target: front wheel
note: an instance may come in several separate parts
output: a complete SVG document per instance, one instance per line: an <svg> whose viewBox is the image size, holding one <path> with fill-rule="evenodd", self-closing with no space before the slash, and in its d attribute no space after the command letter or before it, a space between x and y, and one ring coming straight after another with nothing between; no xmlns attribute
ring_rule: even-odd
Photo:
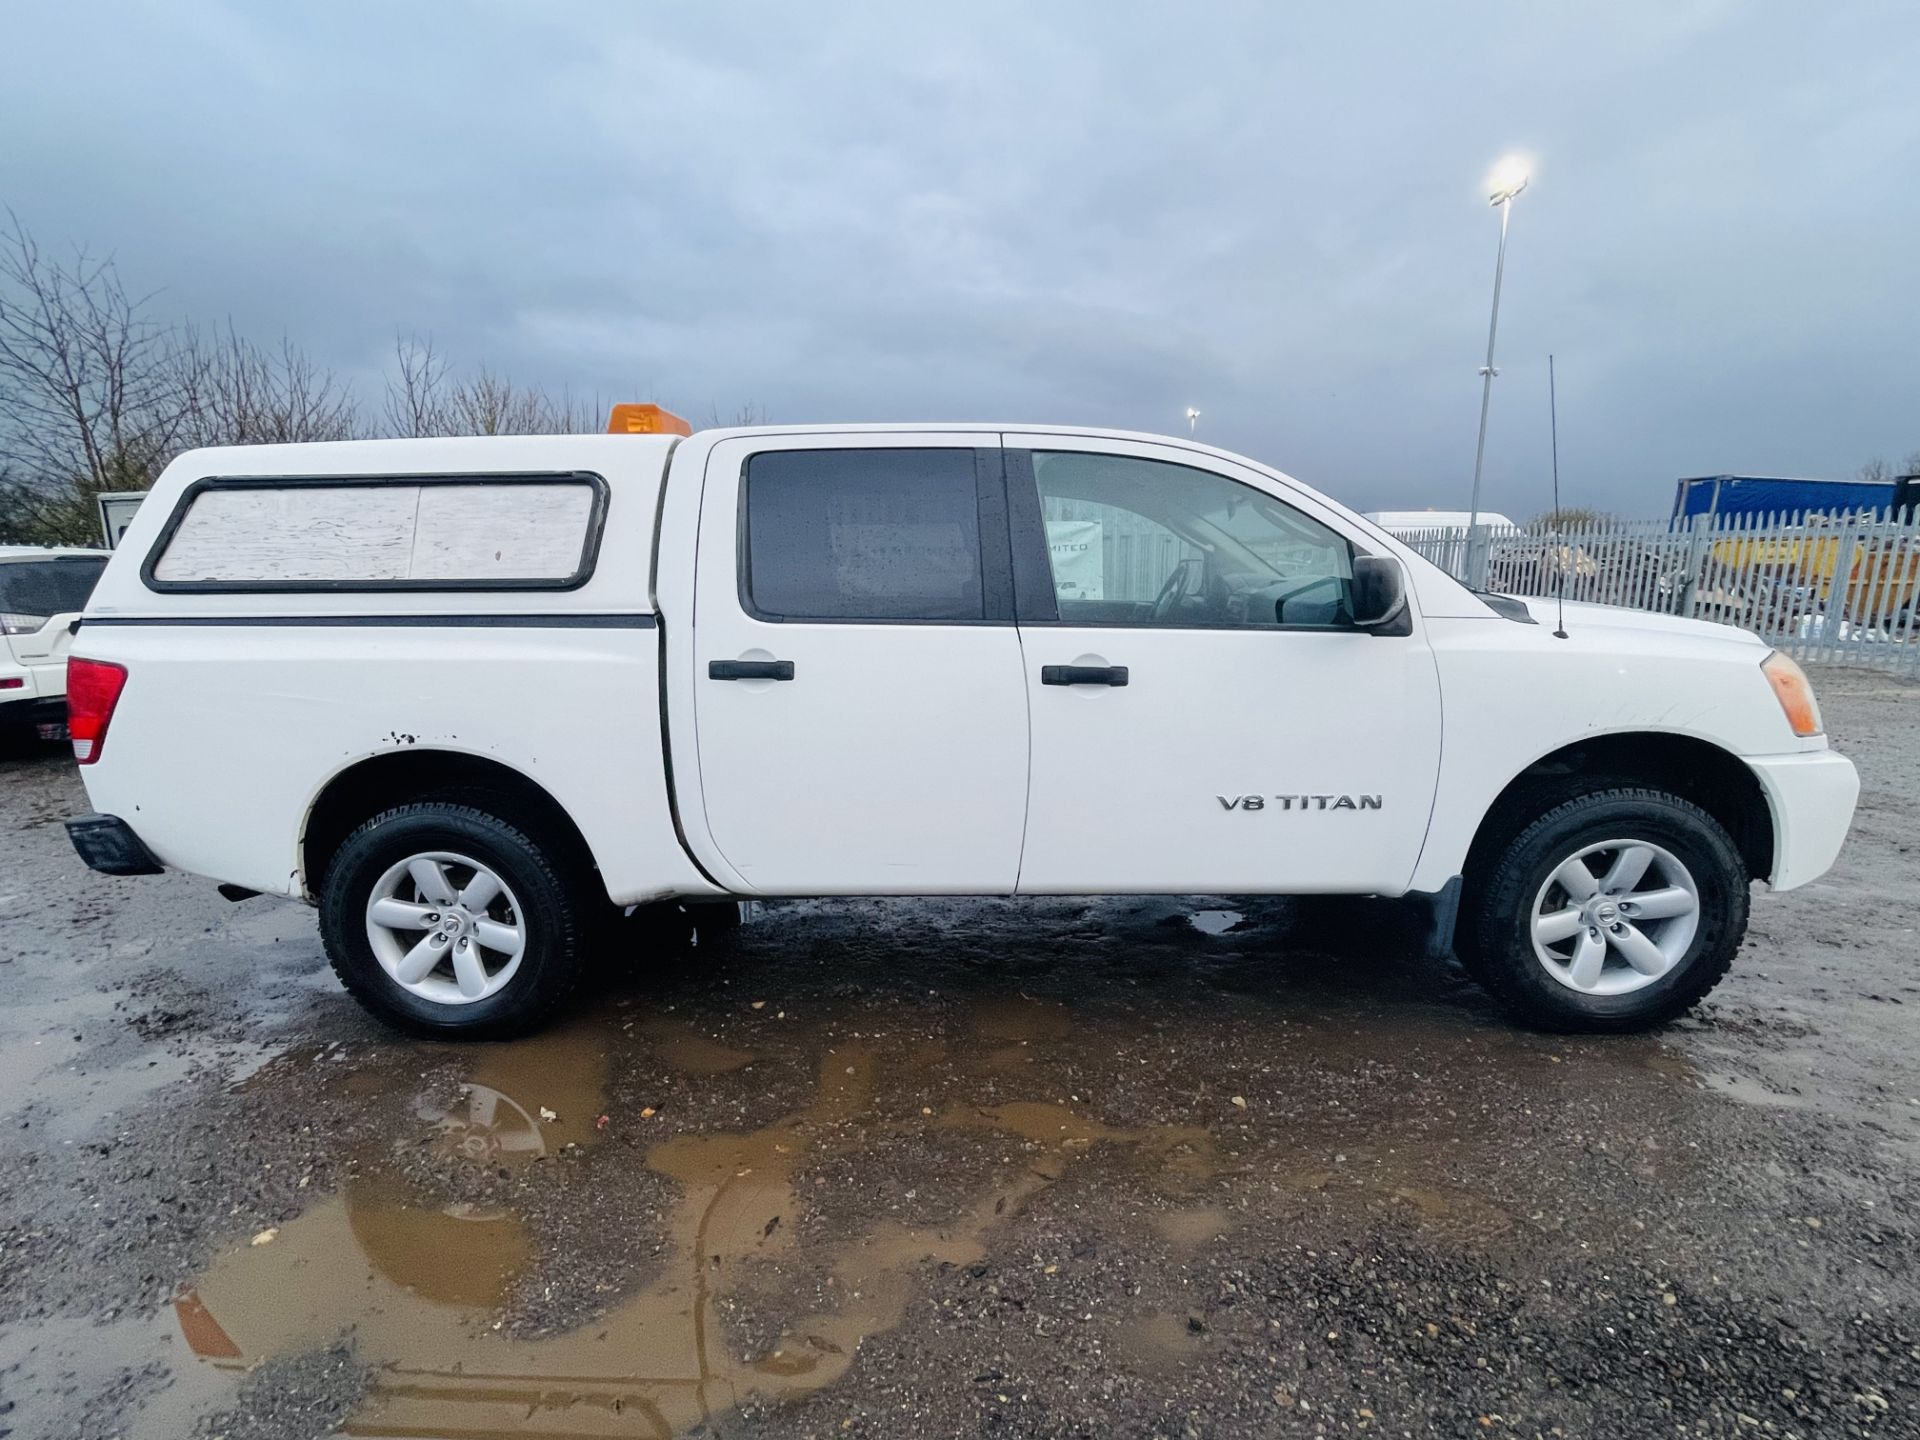
<svg viewBox="0 0 1920 1440"><path fill-rule="evenodd" d="M1461 953L1475 977L1520 1019L1551 1030L1601 1032L1639 1030L1668 1022L1696 1003L1725 976L1744 934L1749 910L1749 878L1743 859L1727 832L1704 810L1676 796L1649 788L1606 789L1560 803L1512 838L1468 877L1468 907L1462 918Z"/></svg>
<svg viewBox="0 0 1920 1440"><path fill-rule="evenodd" d="M450 1038L500 1038L530 1032L557 1010L575 989L580 969L580 901L556 867L551 851L519 824L472 805L430 800L377 814L349 835L327 868L320 898L320 930L334 969L348 991L379 1018L410 1032Z"/></svg>

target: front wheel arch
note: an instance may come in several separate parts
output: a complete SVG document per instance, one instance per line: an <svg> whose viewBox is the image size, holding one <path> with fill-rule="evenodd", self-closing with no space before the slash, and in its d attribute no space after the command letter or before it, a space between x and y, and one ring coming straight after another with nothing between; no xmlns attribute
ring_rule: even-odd
<svg viewBox="0 0 1920 1440"><path fill-rule="evenodd" d="M1738 757L1712 742L1676 733L1642 731L1598 735L1569 744L1540 757L1514 776L1489 805L1476 831L1462 871L1468 898L1493 856L1537 818L1564 800L1603 788L1641 788L1663 791L1704 809L1733 839L1752 879L1766 879L1774 869L1775 829L1771 806L1754 770Z"/></svg>

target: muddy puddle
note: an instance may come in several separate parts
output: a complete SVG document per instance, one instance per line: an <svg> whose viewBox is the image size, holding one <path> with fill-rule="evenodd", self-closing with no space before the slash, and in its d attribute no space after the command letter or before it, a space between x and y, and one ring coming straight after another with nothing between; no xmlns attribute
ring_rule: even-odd
<svg viewBox="0 0 1920 1440"><path fill-rule="evenodd" d="M1004 986L954 999L811 1002L803 1018L764 1000L696 1011L633 1004L514 1045L406 1049L358 1067L319 1056L272 1066L246 1083L288 1089L322 1074L356 1103L388 1107L397 1133L349 1158L345 1181L277 1228L238 1241L175 1298L171 1313L199 1394L213 1371L237 1380L265 1361L348 1343L370 1382L342 1435L673 1436L753 1407L797 1402L840 1379L868 1340L897 1328L942 1274L995 1255L997 1234L1077 1175L1120 1241L1154 1246L1176 1269L1258 1225L1393 1226L1446 1246L1493 1246L1526 1220L1527 1205L1478 1175L1503 1142L1472 1094L1486 1074L1526 1075L1526 1104L1562 1101L1573 1071L1540 1039L1460 1028L1437 1038L1435 1074L1405 1037L1300 1016L1259 1029L1261 1064L1242 1060L1233 1078L1205 1073L1208 1044L1176 1031L1177 1054L1152 1007L1123 1014ZM1142 1303L1106 1336L1115 1359L1145 1368L1176 1366L1206 1352L1207 1336L1183 1314ZM524 1301L564 1285L585 1252L634 1258L562 1323L526 1323ZM1699 1103L1647 1046L1628 1041L1604 1065L1677 1107ZM1344 1098L1366 1077L1408 1088L1390 1123L1353 1114ZM526 1183L561 1190L570 1239L549 1233L555 1210L526 1203ZM579 1196L624 1194L655 1199L595 1206Z"/></svg>
<svg viewBox="0 0 1920 1440"><path fill-rule="evenodd" d="M346 1336L372 1382L344 1435L675 1435L743 1407L797 1400L839 1379L868 1338L897 1327L940 1266L971 1266L992 1250L995 1229L1085 1165L1126 1189L1145 1233L1178 1259L1292 1206L1342 1210L1460 1243L1496 1242L1516 1221L1495 1199L1447 1182L1445 1159L1471 1124L1441 1107L1393 1141L1308 1119L1250 1146L1263 1121L1245 1096L1208 1097L1179 1120L1116 1124L1091 1094L1054 1094L1061 1066L1121 1050L1141 1037L1103 1034L1061 1000L1005 991L969 999L946 1035L854 1009L798 1027L777 1010L753 1017L768 1047L751 1049L739 1029L638 1010L507 1046L448 1051L464 1079L423 1084L405 1110L418 1128L395 1146L430 1151L448 1175L510 1173L556 1164L642 1168L669 1199L655 1210L612 1210L589 1244L651 1257L643 1275L580 1322L553 1334L522 1335L509 1317L509 1296L538 1276L543 1235L528 1216L367 1152L345 1185L258 1241L236 1244L175 1299L174 1317L195 1365L239 1374L267 1359L313 1351ZM1155 1366L1181 1363L1206 1345L1181 1314L1129 1316L1112 1337L1116 1356ZM1310 1063L1288 1086L1379 1041L1343 1032L1304 1036ZM793 1100L772 1122L733 1128L709 1117L766 1107L770 1086ZM636 1108L622 1069L656 1073L661 1105ZM403 1081L378 1069L347 1076L345 1090L370 1095ZM922 1205L880 1205L880 1190L914 1198L912 1156L925 1158ZM668 1076L706 1100L698 1115L672 1102Z"/></svg>
<svg viewBox="0 0 1920 1440"><path fill-rule="evenodd" d="M802 1104L770 1124L739 1131L703 1128L676 1133L663 1116L639 1157L678 1197L636 1230L610 1226L595 1242L657 1255L653 1277L584 1324L549 1338L520 1338L502 1320L502 1306L537 1249L527 1221L504 1207L451 1200L365 1155L353 1180L299 1216L230 1250L173 1302L179 1333L199 1365L242 1373L265 1359L318 1349L345 1335L374 1379L344 1435L675 1435L750 1402L769 1403L815 1391L841 1375L865 1338L898 1324L928 1267L971 1264L985 1254L989 1231L1086 1156L1110 1150L1143 1175L1183 1185L1215 1168L1213 1137L1203 1125L1110 1126L1066 1100L980 1100L996 1087L974 1083L1018 1061L1023 1048L1064 1038L1072 1024L1064 1006L1014 999L980 1004L957 1044L858 1039L857 1025L818 1045ZM415 1098L420 1143L457 1167L533 1166L567 1152L591 1161L606 1137L609 1056L624 1040L670 1071L701 1078L738 1075L757 1057L667 1016L618 1027L585 1026L518 1044L476 1050L466 1079ZM876 1218L827 1243L800 1238L806 1203L796 1177L821 1163L940 1133L987 1138L1011 1160L971 1190L963 1179L938 1224ZM722 1302L801 1246L820 1301L777 1316L769 1338L748 1349L730 1341ZM928 1098L929 1076L940 1077L941 1104L903 1105L902 1093Z"/></svg>

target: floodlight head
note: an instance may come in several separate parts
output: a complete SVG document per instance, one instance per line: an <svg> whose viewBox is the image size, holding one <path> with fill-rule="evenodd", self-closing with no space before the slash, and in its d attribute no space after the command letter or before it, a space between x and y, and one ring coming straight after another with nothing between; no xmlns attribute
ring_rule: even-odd
<svg viewBox="0 0 1920 1440"><path fill-rule="evenodd" d="M1525 157L1517 154L1505 157L1498 163L1489 179L1489 203L1496 206L1509 202L1526 188L1530 180L1530 166Z"/></svg>

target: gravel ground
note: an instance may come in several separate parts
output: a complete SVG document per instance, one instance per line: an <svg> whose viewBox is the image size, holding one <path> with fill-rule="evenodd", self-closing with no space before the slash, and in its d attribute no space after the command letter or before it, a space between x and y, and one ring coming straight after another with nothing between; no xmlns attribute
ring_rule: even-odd
<svg viewBox="0 0 1920 1440"><path fill-rule="evenodd" d="M1513 1030L1453 966L1415 961L1390 907L1242 899L767 904L673 962L610 951L605 982L565 1026L516 1045L454 1047L393 1038L337 991L304 908L223 899L184 876L111 881L79 866L57 821L85 806L72 766L47 751L0 757L0 1437L428 1435L1063 1436L1920 1436L1920 1056L1905 1009L1920 997L1912 815L1920 790L1920 687L1839 672L1819 676L1829 727L1866 782L1855 834L1833 875L1797 893L1756 899L1751 937L1730 978L1696 1014L1658 1036L1583 1040Z"/></svg>

